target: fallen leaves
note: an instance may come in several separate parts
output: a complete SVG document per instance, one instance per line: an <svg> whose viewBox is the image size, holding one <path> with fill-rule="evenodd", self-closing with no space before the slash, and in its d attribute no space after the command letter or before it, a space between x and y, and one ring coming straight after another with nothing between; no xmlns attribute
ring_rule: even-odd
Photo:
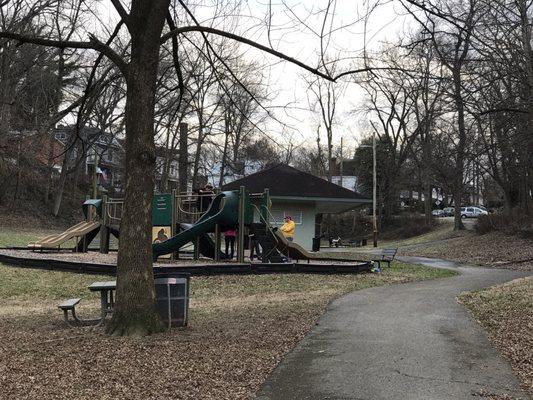
<svg viewBox="0 0 533 400"><path fill-rule="evenodd" d="M192 278L190 323L187 328L141 338L118 338L106 336L101 329L92 327L74 328L66 327L56 306L57 284L42 283L33 290L32 297L40 299L29 314L26 309L28 293L23 287L15 286L14 290L1 290L0 318L0 398L57 399L251 399L280 360L312 327L330 299L352 290L395 283L446 276L449 272L394 262L393 267L380 274L338 275L314 275L292 274L196 277ZM4 273L13 283L29 278L53 282L63 279L70 284L75 274L21 269L15 276L11 267L0 267L0 290ZM97 300L83 299L79 315L84 318L90 313L97 313ZM77 286L63 289L87 291L86 284L95 277L83 276ZM10 312L1 312L5 306Z"/></svg>
<svg viewBox="0 0 533 400"><path fill-rule="evenodd" d="M463 293L458 300L465 305L471 312L473 316L481 325L487 329L491 340L510 362L513 369L521 381L523 388L533 396L533 278L529 277L512 281L502 285L475 292Z"/></svg>
<svg viewBox="0 0 533 400"><path fill-rule="evenodd" d="M483 235L478 235L472 232L466 232L463 236L406 248L400 248L399 254L409 256L420 256L434 258L439 258L461 262L487 266L520 270L533 271L533 241L503 234L499 232L495 232Z"/></svg>

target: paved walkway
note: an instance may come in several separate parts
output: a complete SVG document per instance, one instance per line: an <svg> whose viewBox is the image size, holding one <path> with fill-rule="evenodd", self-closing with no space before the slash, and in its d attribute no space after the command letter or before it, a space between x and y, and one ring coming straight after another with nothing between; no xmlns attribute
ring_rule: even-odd
<svg viewBox="0 0 533 400"><path fill-rule="evenodd" d="M475 290L526 276L526 272L463 266L452 262L412 257L401 257L402 261L425 264L434 267L455 269L461 274L455 277L356 291L332 302L313 330L283 360L269 378L258 395L258 399L302 399L371 400L392 399L397 400L470 399L481 390L491 393L506 393L515 397L527 399L527 395L520 391L519 385L508 364L490 344L483 329L469 317L466 309L455 300L460 292Z"/></svg>

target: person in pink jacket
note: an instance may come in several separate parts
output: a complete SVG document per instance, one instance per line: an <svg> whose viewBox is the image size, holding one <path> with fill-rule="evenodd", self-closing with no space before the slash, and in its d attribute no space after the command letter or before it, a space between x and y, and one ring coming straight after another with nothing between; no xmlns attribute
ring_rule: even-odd
<svg viewBox="0 0 533 400"><path fill-rule="evenodd" d="M224 232L225 244L225 254L227 259L233 259L234 255L234 251L236 235L236 230L233 230L229 229L231 230L227 230Z"/></svg>

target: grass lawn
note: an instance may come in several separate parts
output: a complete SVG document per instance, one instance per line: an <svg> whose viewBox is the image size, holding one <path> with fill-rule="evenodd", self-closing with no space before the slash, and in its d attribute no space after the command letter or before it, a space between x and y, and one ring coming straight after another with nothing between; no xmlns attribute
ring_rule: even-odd
<svg viewBox="0 0 533 400"><path fill-rule="evenodd" d="M472 315L488 332L491 340L510 362L513 369L519 378L524 389L533 397L533 276L509 282L505 284L474 292L460 294L459 301L469 309Z"/></svg>
<svg viewBox="0 0 533 400"><path fill-rule="evenodd" d="M112 398L251 399L264 380L281 359L312 327L329 301L347 292L382 285L451 276L454 272L396 262L379 274L341 275L310 275L296 274L196 277L191 278L191 307L189 327L143 338L109 338L99 327L70 328L64 325L61 313L56 307L59 300L75 296L83 298L78 311L81 318L92 318L98 314L98 297L87 290L87 285L104 277L0 266L0 390L4 398L51 399L75 398L79 399ZM22 241L32 240L31 233L9 234L0 234L2 244L13 244L12 238Z"/></svg>
<svg viewBox="0 0 533 400"><path fill-rule="evenodd" d="M446 219L436 219L437 226L429 232L424 234L404 239L386 240L381 240L379 244L380 248L390 247L407 246L427 243L444 240L458 236L462 236L463 232L453 232L453 221Z"/></svg>
<svg viewBox="0 0 533 400"><path fill-rule="evenodd" d="M63 232L59 229L47 230L40 230L28 228L26 229L16 230L11 227L6 228L0 226L0 247L19 246L25 246L29 243L35 240L46 236L52 234ZM75 240L70 240L62 247L67 247L69 246L74 247L75 244Z"/></svg>
<svg viewBox="0 0 533 400"><path fill-rule="evenodd" d="M497 267L529 271L533 271L533 241L529 239L525 239L515 236L506 235L500 232L493 232L482 235L478 235L474 232L469 231L463 233L463 236L441 241L429 243L425 245L401 248L399 251L401 255L414 256L420 256L434 258L441 258L456 261L463 263L479 265L491 267Z"/></svg>

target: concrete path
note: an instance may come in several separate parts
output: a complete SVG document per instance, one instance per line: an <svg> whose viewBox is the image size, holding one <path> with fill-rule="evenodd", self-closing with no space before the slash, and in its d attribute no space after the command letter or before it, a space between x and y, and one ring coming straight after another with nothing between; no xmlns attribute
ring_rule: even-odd
<svg viewBox="0 0 533 400"><path fill-rule="evenodd" d="M484 331L476 322L470 319L466 309L456 301L456 296L464 291L477 290L531 274L526 272L463 266L452 262L412 257L400 257L403 261L456 270L461 274L455 277L356 291L332 302L315 327L277 367L258 394L258 399L302 399L371 400L392 399L397 400L470 399L482 390L497 394L505 393L520 398L529 398L521 389L509 365L490 344Z"/></svg>

